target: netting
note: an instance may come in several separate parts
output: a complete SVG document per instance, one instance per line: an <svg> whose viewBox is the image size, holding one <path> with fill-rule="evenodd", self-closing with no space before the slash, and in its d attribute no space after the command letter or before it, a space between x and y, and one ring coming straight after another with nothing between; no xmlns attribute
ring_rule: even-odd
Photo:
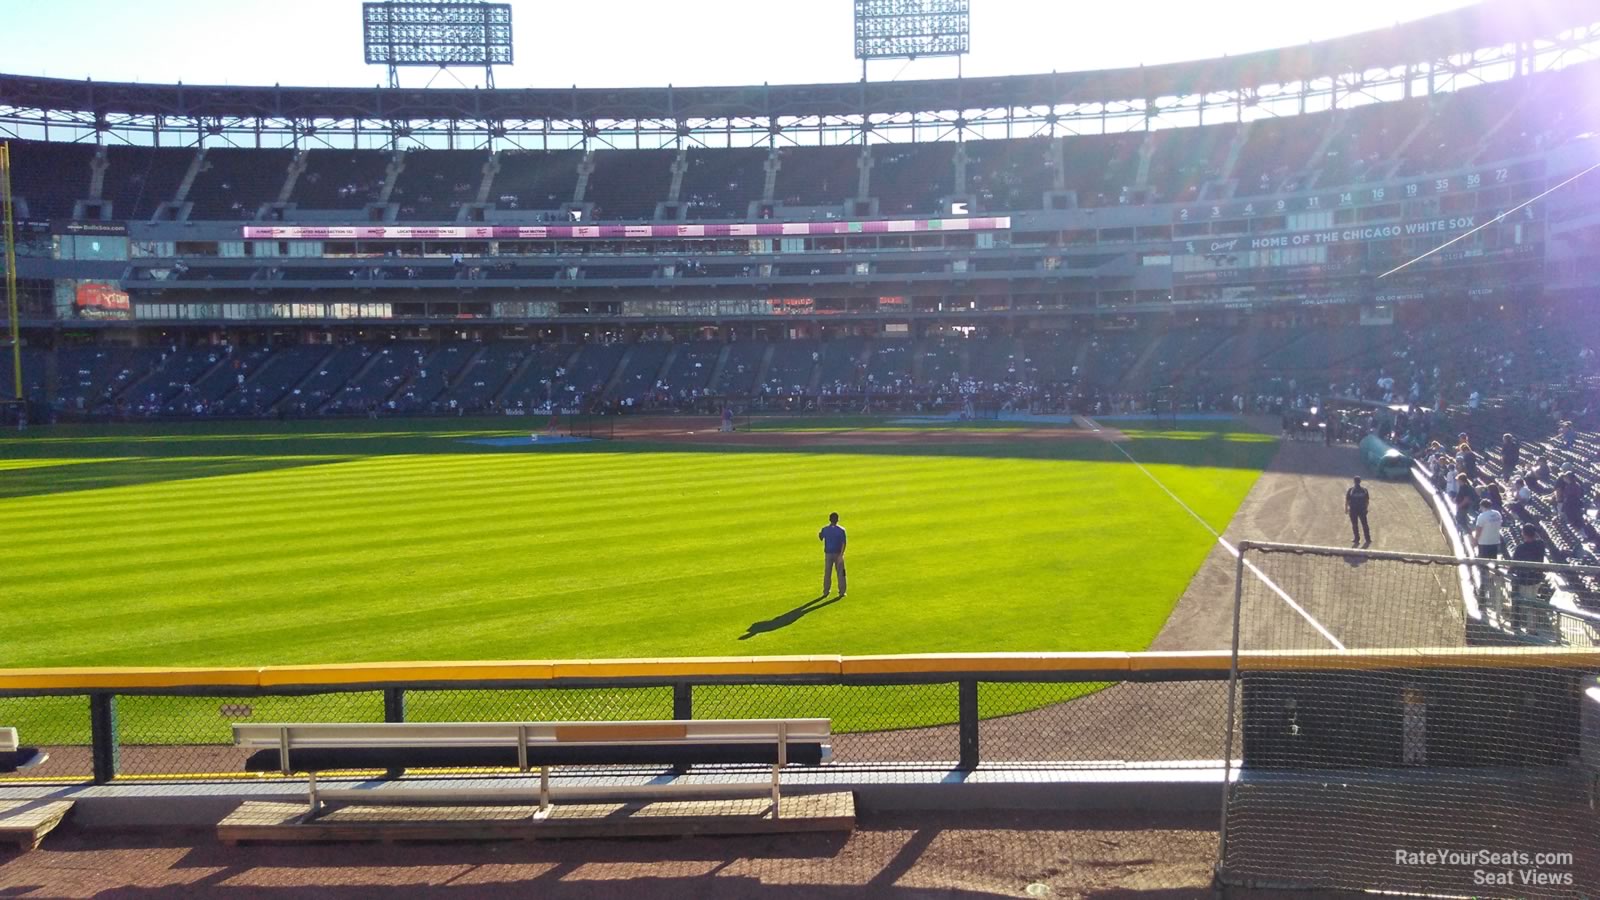
<svg viewBox="0 0 1600 900"><path fill-rule="evenodd" d="M1593 659L1559 652L1562 647L1592 648L1590 623L1581 611L1551 604L1560 580L1543 569L1368 552L1246 546L1241 564L1235 620L1239 655L1230 723L1239 725L1230 756L1238 765L1225 792L1219 879L1227 885L1520 897L1581 897L1600 887L1600 822L1591 806L1595 771L1585 760L1585 720L1600 715L1588 691L1597 684ZM1257 651L1291 651L1269 661ZM1340 649L1386 653L1337 654Z"/></svg>

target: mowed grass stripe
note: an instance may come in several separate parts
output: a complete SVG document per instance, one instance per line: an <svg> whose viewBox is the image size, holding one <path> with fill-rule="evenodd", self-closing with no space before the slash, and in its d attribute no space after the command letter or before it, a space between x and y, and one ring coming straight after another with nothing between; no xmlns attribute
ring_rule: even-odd
<svg viewBox="0 0 1600 900"><path fill-rule="evenodd" d="M257 509L252 519L215 521L191 518L156 518L141 507L137 523L121 523L110 539L99 542L104 561L95 576L112 575L120 558L130 566L204 560L207 554L186 544L188 538L214 535L220 527L239 541L278 536L278 543L263 545L262 555L326 546L326 537L349 537L352 526L365 524L375 512L372 504L341 503L328 508L325 493L319 493L308 503L277 492L278 504L270 506L243 497L231 487L259 476L231 476L217 481L207 499L224 507ZM389 546L388 532L410 533L415 528L447 529L462 526L483 527L486 500L501 500L521 487L539 490L537 507L516 507L513 511L521 518L540 520L543 509L563 513L562 527L577 530L595 522L616 520L620 514L608 500L615 492L602 492L598 498L580 488L553 490L543 487L546 480L557 479L564 485L574 484L569 472L534 480L499 478L487 473L496 486L467 491L431 481L426 484L427 493L449 498L421 503L408 499L403 487L388 480L376 481L365 490L370 501L402 510L384 509L384 529L371 531L370 546ZM55 567L59 560L76 552L59 544L50 550L47 539L24 540L25 562L17 571L18 575L37 574ZM786 484L771 485L769 472L761 471L742 477L723 477L705 491L741 503L740 490L758 483L765 496L784 495ZM660 497L668 471L637 482L634 489L647 488L651 497ZM895 477L918 477L928 464L905 466L877 476L887 481ZM98 518L128 504L128 498L118 495L112 510L89 510ZM560 501L575 498L585 501L577 513L566 512ZM293 524L293 536L280 535L284 524ZM357 551L362 544L348 541L343 545ZM167 546L169 556L158 551Z"/></svg>
<svg viewBox="0 0 1600 900"><path fill-rule="evenodd" d="M660 452L393 453L393 445L373 438L373 458L0 501L0 533L17 546L28 617L9 631L22 647L12 664L325 662L363 659L748 653L1137 648L1149 641L1209 546L1209 538L1131 465L1066 459L989 459L957 455ZM814 532L829 507L840 507L852 532L853 596L742 640L750 626L770 623L814 597L820 561ZM1203 485L1196 507L1207 520L1225 522L1257 473L1220 442L1196 441L1196 462L1217 453L1225 467L1160 473L1176 491ZM304 453L311 445L275 440L270 450ZM106 541L83 540L87 522Z"/></svg>

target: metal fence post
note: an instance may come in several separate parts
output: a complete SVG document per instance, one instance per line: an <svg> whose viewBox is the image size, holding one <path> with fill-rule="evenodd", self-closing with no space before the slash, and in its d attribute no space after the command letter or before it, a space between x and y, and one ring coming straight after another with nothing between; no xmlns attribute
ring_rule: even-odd
<svg viewBox="0 0 1600 900"><path fill-rule="evenodd" d="M400 723L406 721L405 709L406 693L404 688L397 687L383 688L384 722L389 723Z"/></svg>
<svg viewBox="0 0 1600 900"><path fill-rule="evenodd" d="M693 684L685 682L679 682L672 685L672 701L673 707L672 716L674 720L691 720L693 716ZM673 767L674 774L682 775L688 773L690 766L680 763Z"/></svg>
<svg viewBox="0 0 1600 900"><path fill-rule="evenodd" d="M398 687L383 688L383 701L384 723L403 723L406 719L405 712L406 692L404 688ZM403 776L405 770L401 768L388 768L385 773L387 778L399 778Z"/></svg>
<svg viewBox="0 0 1600 900"><path fill-rule="evenodd" d="M1240 689L1239 663L1242 615L1242 596L1247 562L1246 555L1252 548L1249 541L1241 541L1237 548L1234 576L1233 611L1226 719L1222 752L1223 767L1222 790L1217 859L1214 868L1214 885L1220 889L1225 886L1228 836L1228 809L1232 791L1233 768L1232 764L1233 736L1238 714L1238 696ZM1240 751L1243 757L1242 736Z"/></svg>
<svg viewBox="0 0 1600 900"><path fill-rule="evenodd" d="M958 682L959 731L959 759L958 766L961 770L970 771L978 767L980 760L978 684L976 679L963 679Z"/></svg>
<svg viewBox="0 0 1600 900"><path fill-rule="evenodd" d="M111 782L117 776L120 766L120 749L116 708L116 694L94 693L90 695L91 745L93 780L97 785Z"/></svg>

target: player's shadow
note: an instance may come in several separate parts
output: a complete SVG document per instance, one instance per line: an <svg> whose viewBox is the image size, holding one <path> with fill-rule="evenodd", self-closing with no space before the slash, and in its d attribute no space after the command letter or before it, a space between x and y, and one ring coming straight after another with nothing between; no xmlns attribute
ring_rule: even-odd
<svg viewBox="0 0 1600 900"><path fill-rule="evenodd" d="M809 614L839 601L843 597L837 596L830 598L825 594L809 601L772 619L752 623L738 640L747 640L758 635L778 630L789 626Z"/></svg>

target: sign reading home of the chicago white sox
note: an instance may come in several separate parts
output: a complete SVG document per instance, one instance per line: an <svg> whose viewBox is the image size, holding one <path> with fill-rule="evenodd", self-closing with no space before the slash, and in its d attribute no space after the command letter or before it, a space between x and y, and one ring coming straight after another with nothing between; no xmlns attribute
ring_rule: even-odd
<svg viewBox="0 0 1600 900"><path fill-rule="evenodd" d="M1467 230L1478 226L1478 215L1468 215L1405 223L1353 226L1315 231L1238 237L1225 239L1202 239L1185 241L1179 244L1175 252L1203 255L1269 249L1326 245L1350 242L1370 242Z"/></svg>

